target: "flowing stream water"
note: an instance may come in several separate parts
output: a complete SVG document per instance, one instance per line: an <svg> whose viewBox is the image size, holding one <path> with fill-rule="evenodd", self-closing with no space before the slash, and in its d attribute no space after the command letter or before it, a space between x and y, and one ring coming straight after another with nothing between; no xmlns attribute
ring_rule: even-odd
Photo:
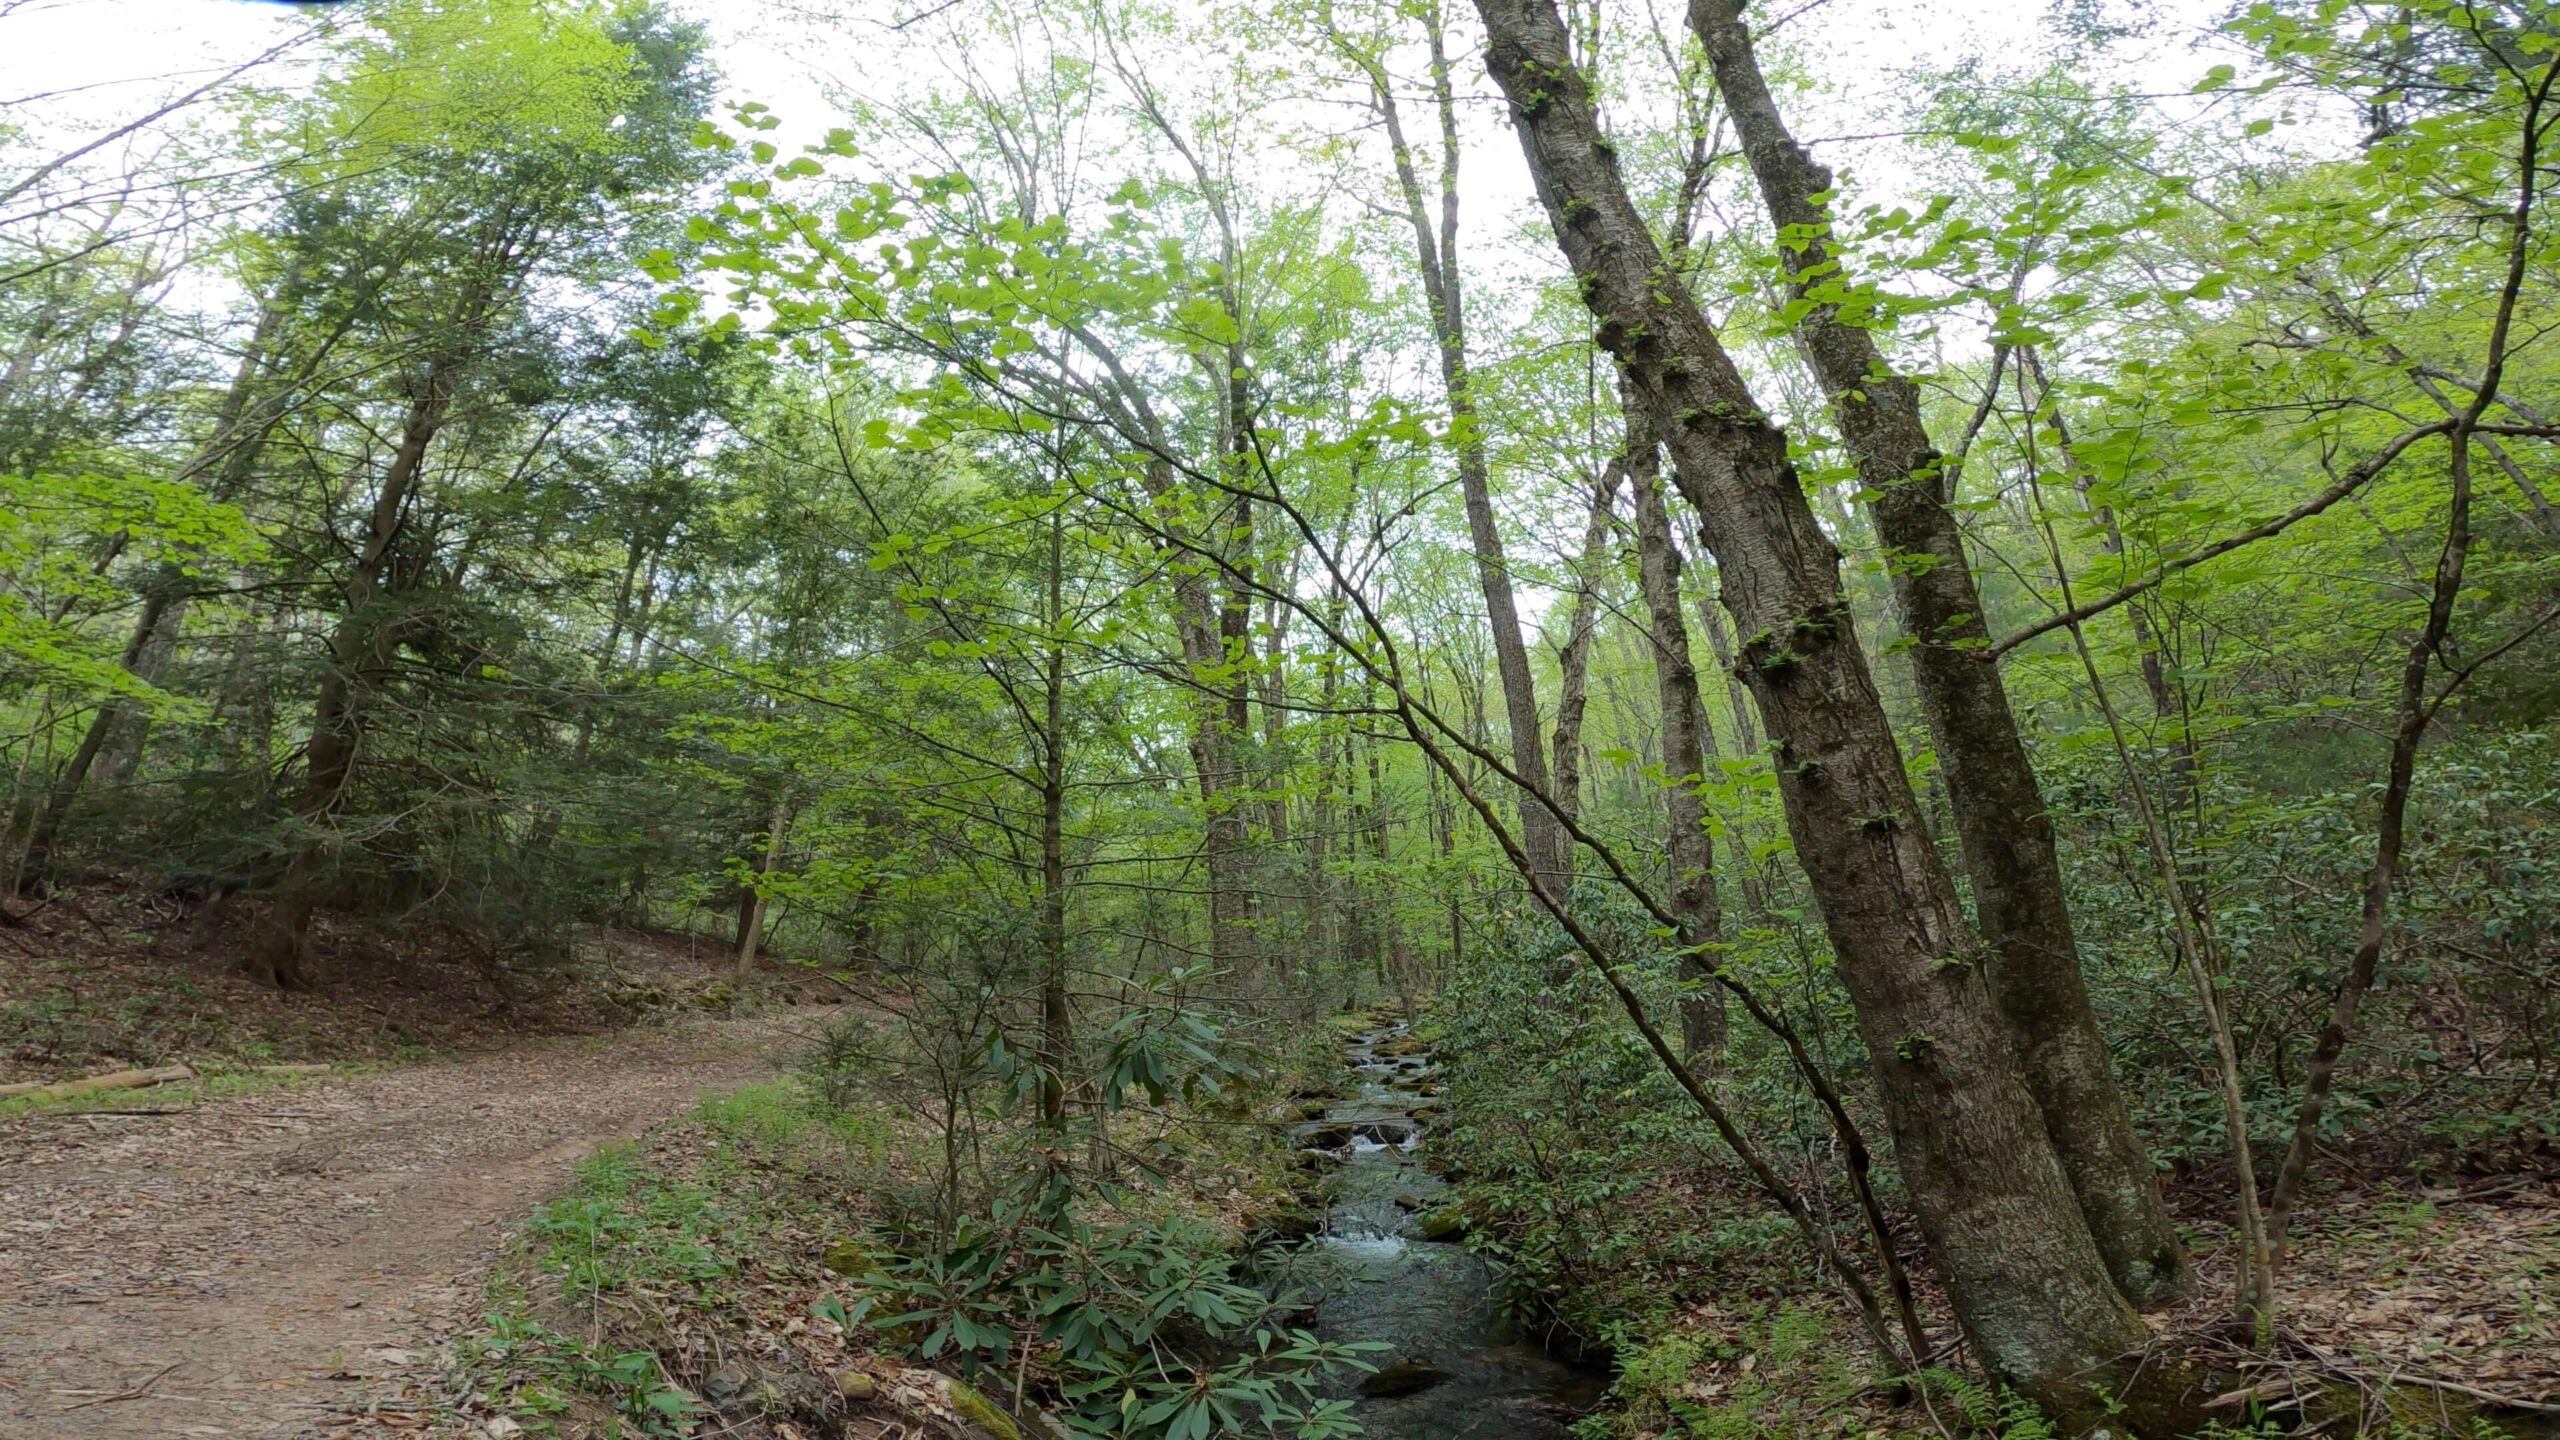
<svg viewBox="0 0 2560 1440"><path fill-rule="evenodd" d="M1349 1388L1366 1435L1381 1440L1563 1440L1573 1419L1599 1400L1606 1378L1557 1359L1506 1324L1496 1301L1492 1268L1460 1244L1425 1239L1426 1219L1447 1189L1414 1155L1431 1120L1432 1058L1398 1024L1353 1036L1345 1049L1357 1083L1352 1094L1298 1127L1299 1142L1336 1158L1326 1223L1299 1255L1320 1293L1313 1328L1327 1340L1379 1342L1386 1347L1367 1358L1380 1369Z"/></svg>

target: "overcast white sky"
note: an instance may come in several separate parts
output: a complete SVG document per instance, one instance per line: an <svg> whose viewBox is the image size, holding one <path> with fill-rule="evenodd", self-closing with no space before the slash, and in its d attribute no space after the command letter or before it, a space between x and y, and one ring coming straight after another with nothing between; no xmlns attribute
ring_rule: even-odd
<svg viewBox="0 0 2560 1440"><path fill-rule="evenodd" d="M65 97L47 105L95 118L131 113L184 74L211 74L276 42L304 7L267 0L0 0L0 104L48 94ZM1973 61L1998 71L2027 67L2050 50L2049 0L1817 0L1806 4L1763 4L1759 10L1788 17L1783 38L1811 48L1808 68L1823 78L1824 96L1797 127L1809 135L1858 131L1861 121L1896 113L1904 98L1897 76L1913 64L1938 66ZM837 7L859 19L822 25L801 18L813 7L801 0L676 0L678 7L710 23L735 99L760 99L790 113L818 108L813 75L856 75L879 49L887 24L923 14L910 36L968 41L967 7L932 16L938 0L845 0ZM2216 0L2137 0L2156 24L2151 38L2120 46L2112 63L2118 77L2143 89L2178 93L2215 60L2195 48L2222 7ZM1632 17L1648 0L1617 0ZM1649 0L1675 17L1680 0Z"/></svg>

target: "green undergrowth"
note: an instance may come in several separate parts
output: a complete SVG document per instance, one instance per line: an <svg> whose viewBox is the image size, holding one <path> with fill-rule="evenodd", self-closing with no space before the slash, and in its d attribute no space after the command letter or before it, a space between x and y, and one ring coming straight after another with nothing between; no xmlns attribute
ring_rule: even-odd
<svg viewBox="0 0 2560 1440"><path fill-rule="evenodd" d="M538 1209L489 1286L484 1326L463 1349L480 1382L481 1404L538 1434L671 1437L690 1434L712 1407L708 1392L749 1390L700 1349L705 1336L755 1334L798 1322L823 1294L826 1263L862 1223L863 1180L889 1162L893 1136L876 1115L822 1112L793 1082L770 1082L711 1098L649 1138L608 1146L582 1163L570 1188ZM789 1399L778 1392L744 1395L743 1406L782 1409Z"/></svg>
<svg viewBox="0 0 2560 1440"><path fill-rule="evenodd" d="M1423 1158L1444 1173L1469 1246L1498 1266L1505 1302L1524 1323L1611 1358L1618 1375L1607 1405L1582 1425L1587 1440L1833 1435L1916 1440L2040 1440L2057 1432L2028 1405L1952 1368L1898 1380L1873 1358L1846 1309L1811 1263L1804 1242L1709 1130L1563 936L1530 922L1443 987L1431 1010L1446 1121L1434 1128ZM2245 1399L2175 1423L2233 1436L2318 1423L2329 1434L2417 1439L2492 1434L2441 1392L2392 1384L2396 1369L2475 1379L2490 1366L2529 1375L2531 1346L2548 1347L2548 1314L2530 1295L2550 1245L2533 1211L2467 1204L2455 1219L2429 1199L2383 1187L2321 1196L2318 1225L2306 1224L2285 1301L2288 1326L2349 1359L2298 1365L2309 1384L2254 1413ZM1730 1113L1834 1224L1841 1246L1873 1275L1876 1266L1840 1177L1830 1127L1789 1076L1784 1056L1737 1016L1713 1083ZM1678 1015L1679 979L1657 936L1585 887L1586 923L1615 930L1627 977L1654 1015ZM1849 1018L1835 997L1817 989L1798 1025L1814 1047L1836 1046ZM1847 1105L1872 1143L1887 1130L1849 1057L1835 1063ZM1929 1323L1948 1319L1919 1247L1908 1247ZM1908 1209L1889 1170L1876 1186L1888 1214ZM2465 1316L2464 1327L2422 1328L2428 1311ZM2221 1263L2209 1226L2196 1242L2204 1261ZM1742 946L1728 965L1765 962Z"/></svg>
<svg viewBox="0 0 2560 1440"><path fill-rule="evenodd" d="M1710 1440L1752 1440L1765 1436L1872 1436L1900 1431L1869 1404L1874 1377L1848 1328L1819 1302L1762 1301L1669 1323L1642 1339L1626 1335L1616 1352L1617 1376L1604 1409L1581 1423L1584 1440L1629 1440L1633 1437L1679 1436ZM2011 1440L2042 1440L2047 1432L2034 1428L1968 1427L1973 1434Z"/></svg>
<svg viewBox="0 0 2560 1440"><path fill-rule="evenodd" d="M1297 1298L1266 1294L1250 1281L1246 1233L1286 1149L1233 1116L1251 1106L1231 1091L1193 1123L1132 1116L1113 1134L1126 1162L1119 1181L1078 1175L1060 1192L1012 1116L997 1116L987 1132L985 1192L973 1156L963 1166L959 1210L952 1212L946 1136L912 1109L864 1097L815 1062L798 1077L711 1098L649 1136L599 1151L528 1222L488 1288L485 1321L461 1348L480 1418L506 1417L531 1435L588 1437L773 1436L835 1433L848 1404L889 1405L903 1392L885 1379L927 1366L1061 1414L1078 1433L1143 1440L1228 1433L1220 1418L1265 1413L1287 1419L1271 1433L1313 1440L1344 1434L1340 1407L1308 1393L1323 1374L1357 1361L1296 1328ZM944 1406L965 1409L965 1390L943 1386Z"/></svg>

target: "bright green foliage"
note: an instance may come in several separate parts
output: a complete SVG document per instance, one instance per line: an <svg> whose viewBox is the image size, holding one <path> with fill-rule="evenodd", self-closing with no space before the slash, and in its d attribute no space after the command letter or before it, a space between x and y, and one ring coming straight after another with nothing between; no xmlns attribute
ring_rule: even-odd
<svg viewBox="0 0 2560 1440"><path fill-rule="evenodd" d="M0 472L0 694L43 688L81 704L111 697L148 698L166 705L178 703L131 674L93 628L70 621L72 614L118 599L121 586L102 575L93 555L107 545L140 563L169 567L179 576L194 577L255 559L263 548L256 529L237 507L210 500L197 488L144 475L39 471L19 477Z"/></svg>
<svg viewBox="0 0 2560 1440"><path fill-rule="evenodd" d="M1242 1432L1321 1440L1358 1433L1344 1401L1318 1398L1333 1371L1360 1364L1359 1347L1326 1342L1282 1322L1297 1298L1270 1294L1235 1277L1236 1258L1210 1230L1178 1222L1121 1222L1103 1225L1075 1219L1041 1220L1028 1197L1010 1197L983 1218L963 1217L948 1241L899 1255L868 1281L889 1298L870 1322L892 1335L918 1360L956 1363L966 1375L1007 1370L1022 1330L1055 1349L1067 1421L1077 1433L1120 1440L1191 1440Z"/></svg>

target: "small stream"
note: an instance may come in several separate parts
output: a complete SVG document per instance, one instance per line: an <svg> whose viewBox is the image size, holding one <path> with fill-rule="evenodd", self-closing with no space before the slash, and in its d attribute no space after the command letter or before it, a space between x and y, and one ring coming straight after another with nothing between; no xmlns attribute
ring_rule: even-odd
<svg viewBox="0 0 2560 1440"><path fill-rule="evenodd" d="M1320 1296L1313 1329L1329 1341L1378 1341L1388 1347L1367 1357L1379 1371L1345 1386L1367 1435L1379 1440L1563 1440L1572 1420L1599 1400L1606 1377L1559 1361L1505 1324L1494 1296L1494 1275L1489 1265L1453 1240L1425 1240L1426 1219L1448 1188L1414 1156L1431 1119L1432 1060L1399 1024L1356 1035L1345 1047L1356 1081L1354 1093L1297 1127L1298 1143L1335 1157L1323 1229L1299 1252L1300 1265Z"/></svg>

